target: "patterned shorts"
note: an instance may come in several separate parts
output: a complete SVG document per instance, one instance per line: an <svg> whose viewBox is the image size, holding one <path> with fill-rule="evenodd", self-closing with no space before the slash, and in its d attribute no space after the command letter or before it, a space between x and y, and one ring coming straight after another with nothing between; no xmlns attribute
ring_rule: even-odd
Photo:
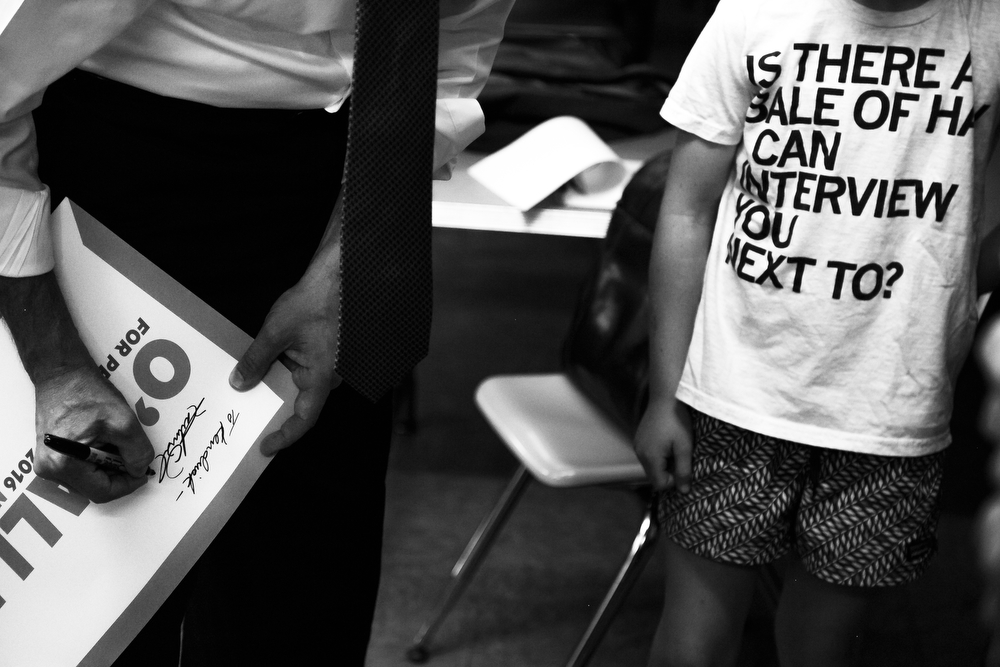
<svg viewBox="0 0 1000 667"><path fill-rule="evenodd" d="M912 581L922 574L936 550L937 501L942 477L944 452L918 457L887 457L812 447L754 433L692 410L694 443L692 486L688 495L673 491L662 495L659 509L661 525L669 538L691 552L716 561L751 566L772 562L793 548L808 572L829 583L868 587L894 586Z"/></svg>

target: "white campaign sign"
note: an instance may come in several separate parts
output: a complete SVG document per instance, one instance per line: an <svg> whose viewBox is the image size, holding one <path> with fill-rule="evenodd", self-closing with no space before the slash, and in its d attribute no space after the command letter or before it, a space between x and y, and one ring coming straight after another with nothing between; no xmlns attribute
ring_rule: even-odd
<svg viewBox="0 0 1000 667"><path fill-rule="evenodd" d="M157 454L152 466L155 476L135 494L100 506L34 475L32 449L35 442L33 390L5 328L0 329L0 552L0 667L65 667L108 664L119 654L200 555L267 464L255 444L288 414L289 403L264 384L247 393L235 392L227 383L237 356L250 340L79 210L65 202L52 217L57 257L57 276L81 336L96 361L136 411ZM287 399L293 391L286 369L273 368L267 382ZM157 300L102 257L115 254L114 263L136 273L162 297ZM102 234L87 248L76 222Z"/></svg>

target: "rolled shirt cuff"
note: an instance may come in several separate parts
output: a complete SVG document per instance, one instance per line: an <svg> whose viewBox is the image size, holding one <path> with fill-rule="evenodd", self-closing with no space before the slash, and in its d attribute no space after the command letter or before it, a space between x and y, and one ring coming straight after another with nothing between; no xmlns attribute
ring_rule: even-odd
<svg viewBox="0 0 1000 667"><path fill-rule="evenodd" d="M26 277L43 274L52 270L54 266L54 256L51 233L49 226L49 204L50 194L48 188L38 192L0 186L0 276L11 277Z"/></svg>
<svg viewBox="0 0 1000 667"><path fill-rule="evenodd" d="M434 178L446 181L450 176L456 156L485 131L485 123L483 113L477 100L465 98L438 98L436 107L434 159Z"/></svg>

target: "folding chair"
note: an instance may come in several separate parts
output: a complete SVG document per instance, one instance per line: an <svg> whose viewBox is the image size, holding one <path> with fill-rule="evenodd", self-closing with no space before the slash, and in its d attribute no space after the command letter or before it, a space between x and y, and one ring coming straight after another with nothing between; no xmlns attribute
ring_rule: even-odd
<svg viewBox="0 0 1000 667"><path fill-rule="evenodd" d="M477 405L491 425L521 463L493 510L485 517L452 570L450 583L434 616L420 629L406 655L411 662L422 663L428 659L430 642L468 583L531 478L552 487L566 488L595 485L625 485L649 498L649 490L644 473L627 436L602 413L562 374L494 376L485 380L476 391ZM649 500L630 551L584 634L567 662L568 667L581 667L587 664L622 602L652 554L658 533L655 504Z"/></svg>

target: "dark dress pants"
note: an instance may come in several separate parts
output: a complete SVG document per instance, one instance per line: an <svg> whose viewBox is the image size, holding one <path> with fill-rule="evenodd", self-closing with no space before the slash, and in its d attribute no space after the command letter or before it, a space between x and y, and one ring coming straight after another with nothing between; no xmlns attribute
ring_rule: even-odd
<svg viewBox="0 0 1000 667"><path fill-rule="evenodd" d="M225 109L162 97L76 70L51 86L35 115L42 179L53 191L53 199L70 198L248 333L255 336L273 301L301 276L326 226L339 188L345 148L347 112ZM342 384L330 397L317 426L299 442L277 455L201 560L117 662L116 667L177 665L180 625L183 618L183 667L210 665L363 664L379 579L385 471L391 430L391 409L388 399L373 404Z"/></svg>

